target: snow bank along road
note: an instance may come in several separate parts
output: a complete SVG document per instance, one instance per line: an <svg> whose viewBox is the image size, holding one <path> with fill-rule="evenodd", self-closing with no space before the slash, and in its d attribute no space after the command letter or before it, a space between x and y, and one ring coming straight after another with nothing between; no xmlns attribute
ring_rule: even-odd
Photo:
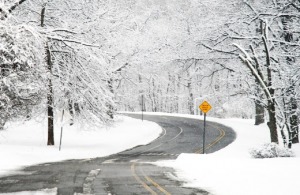
<svg viewBox="0 0 300 195"><path fill-rule="evenodd" d="M167 195L172 194L184 195L193 194L209 194L209 193L199 189L182 188L180 183L172 179L173 174L173 170L168 168L154 166L151 163L159 160L174 159L181 153L201 153L203 126L203 121L192 119L178 117L146 115L144 119L158 123L163 129L161 136L148 145L139 146L129 150L103 158L88 159L82 160L71 160L54 163L43 164L25 168L21 174L0 178L0 192L36 191L42 189L56 189L57 194L67 195L80 194L97 194L101 195L114 194L120 195L163 194ZM206 153L211 153L220 149L231 143L235 138L235 133L229 128L216 123L207 122L206 141L206 145L205 149ZM141 115L127 114L129 116L139 118Z"/></svg>

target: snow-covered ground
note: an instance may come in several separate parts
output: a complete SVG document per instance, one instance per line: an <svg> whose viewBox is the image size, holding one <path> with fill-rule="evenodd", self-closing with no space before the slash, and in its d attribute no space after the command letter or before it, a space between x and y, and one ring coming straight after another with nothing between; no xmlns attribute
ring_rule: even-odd
<svg viewBox="0 0 300 195"><path fill-rule="evenodd" d="M42 124L35 121L31 121L16 125L16 123L6 130L0 132L0 152L1 156L0 165L0 176L16 173L22 167L40 163L59 161L69 159L80 159L106 156L115 153L140 145L146 144L158 137L161 132L161 128L155 123L135 119L127 117L123 117L119 116L113 126L96 130L83 129L77 126L73 126L65 125L63 131L62 146L61 151L59 151L60 127L55 128L55 146L46 146L47 140L47 123Z"/></svg>
<svg viewBox="0 0 300 195"><path fill-rule="evenodd" d="M232 144L221 150L212 154L182 154L174 161L165 161L156 163L161 166L167 166L175 168L178 178L185 182L184 186L191 187L195 187L207 190L215 195L300 195L300 144L293 145L293 150L296 156L292 158L255 159L248 154L250 149L260 147L262 144L270 142L268 129L267 125L254 126L254 120L236 119L219 119L207 117L207 120L217 122L233 128L237 134L237 138ZM203 117L186 115L173 115L186 117L203 119Z"/></svg>
<svg viewBox="0 0 300 195"><path fill-rule="evenodd" d="M52 188L54 189L46 189L35 191L26 191L20 192L6 193L2 194L1 192L1 195L57 195L57 188Z"/></svg>
<svg viewBox="0 0 300 195"><path fill-rule="evenodd" d="M254 120L234 119L218 119L207 117L208 121L213 121L221 123L234 129L237 133L237 139L231 144L225 148L213 154L181 154L175 161L165 161L157 163L161 166L169 166L175 168L178 178L185 182L185 186L204 189L216 195L300 195L300 190L299 184L300 178L300 145L293 145L296 157L290 158L258 159L251 158L249 154L249 150L254 147L259 147L261 144L269 142L269 137L267 125L253 126ZM157 137L161 132L161 128L154 123L134 119L126 117L119 117L116 124L112 127L106 129L92 130L83 130L74 126L65 126L63 138L62 150L58 152L58 146L60 133L60 129L56 128L55 136L56 146L50 147L46 147L46 124L42 124L32 121L21 124L0 132L0 153L2 157L0 163L0 175L13 174L21 167L39 163L56 161L68 159L90 158L104 156L124 150L138 145L142 145L148 143ZM18 195L47 194L56 194L56 189L46 189L38 192L30 192L14 193ZM202 119L204 117L186 115L172 115L178 116ZM171 115L162 113L151 113L158 115Z"/></svg>

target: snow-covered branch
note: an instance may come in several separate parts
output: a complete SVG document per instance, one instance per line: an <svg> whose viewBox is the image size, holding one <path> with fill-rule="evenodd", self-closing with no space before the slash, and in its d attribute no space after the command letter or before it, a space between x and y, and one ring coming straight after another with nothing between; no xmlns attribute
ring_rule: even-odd
<svg viewBox="0 0 300 195"><path fill-rule="evenodd" d="M101 45L96 45L88 43L84 43L86 42L70 39L64 39L59 37L49 36L47 37L51 40L53 40L65 42L80 44L81 45L91 47L100 48L103 46Z"/></svg>
<svg viewBox="0 0 300 195"><path fill-rule="evenodd" d="M253 61L248 53L242 47L237 44L233 43L232 45L238 48L244 55L245 56L239 55L240 59L244 62L251 71L253 75L258 80L260 84L267 96L270 100L273 100L273 98L266 84L260 76L257 71L254 67L253 65Z"/></svg>
<svg viewBox="0 0 300 195"><path fill-rule="evenodd" d="M205 44L201 43L201 45L210 50L213 51L226 54L235 55L236 57L237 53L236 55L235 50L230 51L226 51L221 49L213 48Z"/></svg>
<svg viewBox="0 0 300 195"><path fill-rule="evenodd" d="M20 0L18 1L17 1L6 10L3 10L3 8L0 8L0 11L2 14L1 18L2 20L8 17L8 14L15 10L17 7L26 1L28 0Z"/></svg>

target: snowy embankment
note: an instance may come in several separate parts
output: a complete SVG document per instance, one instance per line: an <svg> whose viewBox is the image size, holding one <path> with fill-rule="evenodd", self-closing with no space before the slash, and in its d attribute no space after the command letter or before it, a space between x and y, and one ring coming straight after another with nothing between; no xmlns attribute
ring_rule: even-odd
<svg viewBox="0 0 300 195"><path fill-rule="evenodd" d="M146 144L157 138L161 132L161 127L155 123L147 121L143 121L123 116L118 116L114 125L110 127L94 130L83 129L74 125L73 126L65 125L63 131L62 148L59 152L60 126L58 125L55 129L55 146L46 146L47 140L47 124L43 122L43 124L33 121L26 122L22 124L15 124L6 130L0 132L0 152L1 156L0 165L0 176L16 173L18 169L27 166L40 163L59 161L69 159L80 159L106 156L112 154L140 145Z"/></svg>
<svg viewBox="0 0 300 195"><path fill-rule="evenodd" d="M182 154L174 161L165 161L157 163L159 165L173 167L176 171L178 178L184 182L184 186L200 188L208 191L214 195L300 195L300 189L299 185L300 177L300 144L293 145L293 150L296 156L292 158L255 159L248 154L250 149L260 147L262 144L270 142L268 129L267 125L254 126L254 120L234 119L217 119L208 117L207 120L210 121L218 122L234 129L237 134L237 138L232 144L221 150L212 154ZM202 119L204 117L185 115L172 115L178 116Z"/></svg>

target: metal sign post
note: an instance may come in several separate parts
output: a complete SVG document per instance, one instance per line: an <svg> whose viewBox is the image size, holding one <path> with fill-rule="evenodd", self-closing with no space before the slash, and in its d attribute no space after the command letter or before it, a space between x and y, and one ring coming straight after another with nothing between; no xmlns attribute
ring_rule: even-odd
<svg viewBox="0 0 300 195"><path fill-rule="evenodd" d="M142 95L142 120L143 122L143 118L144 104L144 95Z"/></svg>
<svg viewBox="0 0 300 195"><path fill-rule="evenodd" d="M59 152L61 149L62 140L63 128L63 121L64 113L64 109L62 112L61 125L61 134L60 139Z"/></svg>
<svg viewBox="0 0 300 195"><path fill-rule="evenodd" d="M206 125L206 113L212 108L210 104L206 101L204 101L199 107L199 108L204 114L204 124L203 139L203 152L201 153L205 154L205 141Z"/></svg>
<svg viewBox="0 0 300 195"><path fill-rule="evenodd" d="M204 113L204 126L203 139L203 149L202 147L203 150L202 152L204 155L205 151L205 141L206 127L206 113Z"/></svg>

